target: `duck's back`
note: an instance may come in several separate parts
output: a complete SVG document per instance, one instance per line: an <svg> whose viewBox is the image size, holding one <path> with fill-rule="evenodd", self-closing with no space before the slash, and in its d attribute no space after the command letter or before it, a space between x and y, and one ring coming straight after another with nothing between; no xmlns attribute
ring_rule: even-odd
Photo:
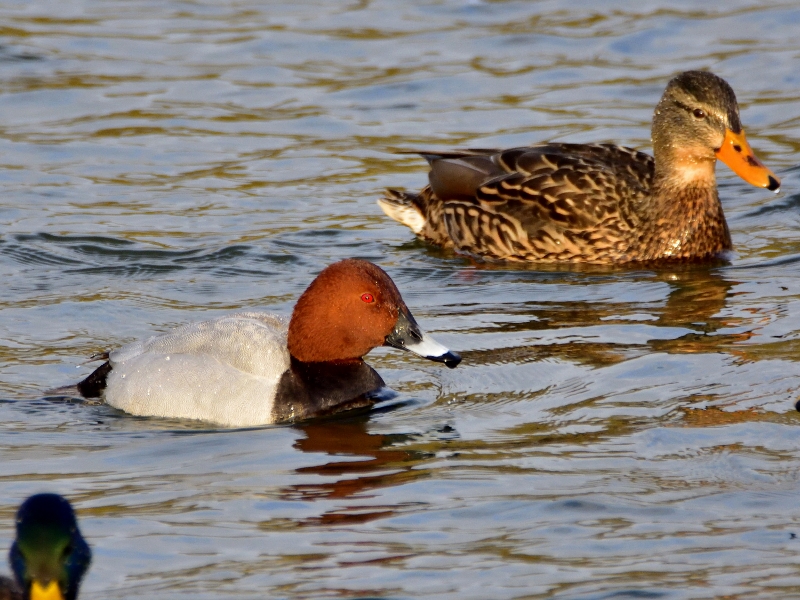
<svg viewBox="0 0 800 600"><path fill-rule="evenodd" d="M229 426L245 426L271 423L275 393L282 374L289 368L290 358L286 345L287 319L261 312L242 312L180 327L168 333L130 344L110 353L105 399L108 404L132 414L165 417L199 419Z"/></svg>
<svg viewBox="0 0 800 600"><path fill-rule="evenodd" d="M602 262L623 259L641 225L640 204L651 193L654 169L653 158L629 148L605 144L570 144L550 143L504 150L474 150L441 154L422 153L431 165L430 184L418 196L392 192L384 204L396 209L415 207L425 218L425 226L414 230L424 238L469 253L509 260Z"/></svg>

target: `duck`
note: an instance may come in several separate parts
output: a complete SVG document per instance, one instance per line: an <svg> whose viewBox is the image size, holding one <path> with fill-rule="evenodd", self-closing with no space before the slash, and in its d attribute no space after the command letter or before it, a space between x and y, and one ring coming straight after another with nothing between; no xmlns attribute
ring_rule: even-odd
<svg viewBox="0 0 800 600"><path fill-rule="evenodd" d="M20 506L16 515L16 536L9 553L9 560L15 579L0 577L0 600L76 600L82 579L91 564L91 550L79 529L73 508L68 500L56 493L41 493L29 497Z"/></svg>
<svg viewBox="0 0 800 600"><path fill-rule="evenodd" d="M670 80L652 118L653 156L625 147L608 144L543 143L508 149L473 149L446 152L416 151L430 163L429 184L417 194L390 188L377 202L386 215L410 228L423 241L482 259L516 262L618 264L635 262L704 260L719 257L732 248L731 237L716 187L715 168L718 158L749 184L778 192L781 180L756 158L745 136L734 91L725 80L707 71L686 71Z"/></svg>
<svg viewBox="0 0 800 600"><path fill-rule="evenodd" d="M227 427L247 427L295 421L371 406L386 383L362 358L377 346L388 346L411 352L454 369L462 358L421 330L389 275L374 263L357 259L344 259L323 269L298 299L290 319L261 311L244 311L186 325L101 355L105 362L77 385L77 393L84 398L102 398L107 404L132 415L197 420Z"/></svg>

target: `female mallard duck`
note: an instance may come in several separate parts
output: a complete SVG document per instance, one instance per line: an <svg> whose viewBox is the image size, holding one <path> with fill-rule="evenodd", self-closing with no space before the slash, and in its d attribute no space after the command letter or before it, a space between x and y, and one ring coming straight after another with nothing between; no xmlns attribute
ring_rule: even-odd
<svg viewBox="0 0 800 600"><path fill-rule="evenodd" d="M0 600L73 600L77 597L79 585L91 562L91 550L79 531L73 508L67 500L56 494L38 494L28 498L19 508L16 518L16 538L9 551L9 560L16 582L0 577Z"/></svg>
<svg viewBox="0 0 800 600"><path fill-rule="evenodd" d="M671 80L653 114L652 133L654 157L629 148L605 144L548 143L505 150L483 149L440 153L419 151L430 163L429 185L416 195L391 189L378 203L387 215L411 228L421 239L468 254L511 261L573 262L605 264L670 259L697 259L713 257L733 246L716 187L715 166L718 157L748 183L777 192L781 181L755 157L745 137L734 92L724 80L708 72L687 71Z"/></svg>

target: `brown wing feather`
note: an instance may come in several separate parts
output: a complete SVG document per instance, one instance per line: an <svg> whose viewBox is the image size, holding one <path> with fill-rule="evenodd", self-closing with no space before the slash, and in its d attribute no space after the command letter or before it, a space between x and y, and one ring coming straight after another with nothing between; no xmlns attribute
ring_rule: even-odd
<svg viewBox="0 0 800 600"><path fill-rule="evenodd" d="M606 145L545 144L526 148L516 148L491 155L467 153L472 160L491 161L495 175L479 184L470 199L462 193L449 200L443 199L443 219L445 227L456 248L482 255L509 260L567 261L572 260L604 262L611 258L623 258L631 235L639 222L637 211L639 202L649 194L653 175L653 158L631 149ZM464 160L464 156L451 153L432 162L432 180L438 164ZM449 189L455 189L460 184L451 184Z"/></svg>

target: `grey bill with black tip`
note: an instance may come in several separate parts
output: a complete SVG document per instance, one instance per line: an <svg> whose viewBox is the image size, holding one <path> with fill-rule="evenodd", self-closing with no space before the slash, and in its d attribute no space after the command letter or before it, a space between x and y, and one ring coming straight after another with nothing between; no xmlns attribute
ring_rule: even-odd
<svg viewBox="0 0 800 600"><path fill-rule="evenodd" d="M461 356L435 341L432 337L424 334L407 308L400 310L397 322L393 330L385 339L385 345L412 352L430 360L443 363L450 368L455 368L461 361Z"/></svg>

